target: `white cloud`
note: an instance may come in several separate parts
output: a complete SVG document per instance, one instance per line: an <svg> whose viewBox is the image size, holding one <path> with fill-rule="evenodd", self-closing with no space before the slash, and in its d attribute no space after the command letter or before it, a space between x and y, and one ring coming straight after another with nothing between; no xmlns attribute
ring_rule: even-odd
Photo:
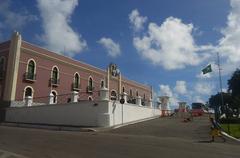
<svg viewBox="0 0 240 158"><path fill-rule="evenodd" d="M208 82L198 82L198 84L197 82L194 88L194 89L198 94L205 95L211 95L215 87L214 85Z"/></svg>
<svg viewBox="0 0 240 158"><path fill-rule="evenodd" d="M184 24L180 19L172 17L168 17L160 26L154 23L150 23L148 27L148 32L141 38L137 36L133 38L133 43L138 52L146 59L150 60L153 64L162 66L167 70L181 69L187 66L192 66L197 65L208 58L210 56L202 52L203 53L196 53L198 52L205 51L213 48L210 46L197 46L192 35L194 27L192 24Z"/></svg>
<svg viewBox="0 0 240 158"><path fill-rule="evenodd" d="M4 20L2 22L2 27L5 28L9 28L13 30L16 29L20 29L25 26L28 22L36 21L38 18L34 15L30 15L27 11L23 12L15 12L10 8L12 1L10 0L1 0L0 3L0 16L2 16Z"/></svg>
<svg viewBox="0 0 240 158"><path fill-rule="evenodd" d="M129 19L131 24L132 24L134 31L137 31L135 32L142 30L143 28L144 23L147 21L147 17L140 16L140 15L137 9L133 10L129 15Z"/></svg>
<svg viewBox="0 0 240 158"><path fill-rule="evenodd" d="M173 93L169 86L170 85L162 85L161 83L160 88L160 95L163 96L167 96L172 97L173 95Z"/></svg>
<svg viewBox="0 0 240 158"><path fill-rule="evenodd" d="M41 35L43 41L49 49L62 53L71 57L80 52L85 48L87 47L87 45L86 41L82 39L81 35L73 30L69 24L70 24L71 20L71 16L73 13L78 4L78 0L37 0L39 9L43 20L43 25L44 33L45 34Z"/></svg>
<svg viewBox="0 0 240 158"><path fill-rule="evenodd" d="M120 55L121 54L120 45L112 40L111 38L107 38L103 37L97 42L100 44L107 50L108 55L114 58Z"/></svg>
<svg viewBox="0 0 240 158"><path fill-rule="evenodd" d="M227 60L222 64L223 69L223 73L226 74L233 72L238 66L239 68L240 56L240 47L239 43L240 39L240 1L238 0L230 0L231 9L229 15L228 14L227 26L221 31L223 35L223 37L219 40L218 51L221 53L219 54Z"/></svg>
<svg viewBox="0 0 240 158"><path fill-rule="evenodd" d="M175 89L175 91L179 94L186 94L187 93L187 89L186 82L184 81L176 81L176 85L174 89Z"/></svg>

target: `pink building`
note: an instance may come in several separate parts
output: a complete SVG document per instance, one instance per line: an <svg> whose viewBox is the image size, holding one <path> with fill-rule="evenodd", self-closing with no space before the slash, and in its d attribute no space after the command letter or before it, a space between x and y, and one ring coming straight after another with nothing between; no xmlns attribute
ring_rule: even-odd
<svg viewBox="0 0 240 158"><path fill-rule="evenodd" d="M37 104L45 104L48 102L50 94L54 96L54 103L65 103L71 101L70 95L74 92L72 91L78 92L79 97L78 101L85 100L98 100L99 96L99 90L102 88L108 88L110 97L113 100L118 100L122 94L127 93L127 101L133 103L135 102L137 97L141 96L143 105L148 105L149 101L152 97L152 92L151 87L124 78L115 64L110 64L106 71L93 66L50 51L41 47L29 43L21 39L21 35L17 32L12 35L12 40L0 43L0 97L1 105L20 106L24 106L25 98L29 96L33 98L33 102Z"/></svg>

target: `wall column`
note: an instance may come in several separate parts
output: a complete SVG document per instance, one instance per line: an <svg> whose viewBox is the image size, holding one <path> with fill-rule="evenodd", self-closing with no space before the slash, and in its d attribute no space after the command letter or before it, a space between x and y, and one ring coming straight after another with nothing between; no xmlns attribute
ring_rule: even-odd
<svg viewBox="0 0 240 158"><path fill-rule="evenodd" d="M15 100L16 90L17 81L19 65L20 57L21 42L22 42L21 36L18 32L14 32L14 34L12 35L10 47L8 58L7 70L6 75L6 82L5 87L3 100L6 101L13 101Z"/></svg>

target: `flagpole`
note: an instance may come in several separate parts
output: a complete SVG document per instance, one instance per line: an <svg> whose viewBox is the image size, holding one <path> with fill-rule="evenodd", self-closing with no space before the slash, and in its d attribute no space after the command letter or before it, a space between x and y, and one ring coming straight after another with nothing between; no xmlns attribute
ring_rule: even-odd
<svg viewBox="0 0 240 158"><path fill-rule="evenodd" d="M217 62L219 75L219 79L220 91L221 95L220 93L221 97L221 106L225 108L224 109L226 110L226 107L224 107L224 103L223 97L222 84L221 69L220 65L220 61L219 52L217 52Z"/></svg>

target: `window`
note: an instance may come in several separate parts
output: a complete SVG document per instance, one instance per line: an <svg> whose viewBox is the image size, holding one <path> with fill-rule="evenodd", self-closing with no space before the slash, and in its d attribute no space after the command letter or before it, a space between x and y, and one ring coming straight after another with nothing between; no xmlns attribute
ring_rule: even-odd
<svg viewBox="0 0 240 158"><path fill-rule="evenodd" d="M138 91L136 91L136 96L139 96Z"/></svg>
<svg viewBox="0 0 240 158"><path fill-rule="evenodd" d="M1 57L0 60L0 78L1 80L4 76L5 64L5 57Z"/></svg>
<svg viewBox="0 0 240 158"><path fill-rule="evenodd" d="M78 90L80 87L80 77L78 73L75 73L74 77L73 90Z"/></svg>
<svg viewBox="0 0 240 158"><path fill-rule="evenodd" d="M27 89L26 87L25 94L25 98L29 96L32 96L32 90L29 86Z"/></svg>
<svg viewBox="0 0 240 158"><path fill-rule="evenodd" d="M130 97L132 97L132 89L130 89Z"/></svg>
<svg viewBox="0 0 240 158"><path fill-rule="evenodd" d="M122 93L126 92L125 91L125 87L122 87Z"/></svg>
<svg viewBox="0 0 240 158"><path fill-rule="evenodd" d="M56 85L60 84L59 83L59 70L55 65L52 70L51 83L51 84Z"/></svg>
<svg viewBox="0 0 240 158"><path fill-rule="evenodd" d="M57 92L56 91L52 91L53 97L54 95L53 99L53 103L56 104L57 102Z"/></svg>
<svg viewBox="0 0 240 158"><path fill-rule="evenodd" d="M102 79L101 84L101 88L104 88L104 81Z"/></svg>
<svg viewBox="0 0 240 158"><path fill-rule="evenodd" d="M35 74L35 67L36 69L35 65L36 67L35 61L31 59L31 60L28 61L27 70L25 75L25 79L28 80L35 80L36 79Z"/></svg>
<svg viewBox="0 0 240 158"><path fill-rule="evenodd" d="M117 94L115 90L112 90L111 93L111 100L117 100Z"/></svg>
<svg viewBox="0 0 240 158"><path fill-rule="evenodd" d="M25 99L25 98L29 96L33 97L33 95L34 91L32 87L28 86L24 88L23 99L24 101Z"/></svg>
<svg viewBox="0 0 240 158"><path fill-rule="evenodd" d="M92 77L89 77L88 82L87 92L92 92L94 88L93 85L93 81Z"/></svg>
<svg viewBox="0 0 240 158"><path fill-rule="evenodd" d="M88 98L89 101L93 101L93 99L90 95Z"/></svg>

